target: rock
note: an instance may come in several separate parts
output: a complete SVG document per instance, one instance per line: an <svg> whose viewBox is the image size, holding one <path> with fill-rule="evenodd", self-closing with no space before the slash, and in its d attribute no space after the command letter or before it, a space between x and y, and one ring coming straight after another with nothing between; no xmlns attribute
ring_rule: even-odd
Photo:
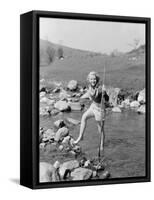
<svg viewBox="0 0 154 200"><path fill-rule="evenodd" d="M76 125L80 124L80 121L72 118L70 118L68 116L67 120L68 122L74 125Z"/></svg>
<svg viewBox="0 0 154 200"><path fill-rule="evenodd" d="M64 138L62 142L62 144L69 144L70 139L71 137L69 135L65 137Z"/></svg>
<svg viewBox="0 0 154 200"><path fill-rule="evenodd" d="M113 112L121 113L121 109L118 107L113 107L112 109L112 113Z"/></svg>
<svg viewBox="0 0 154 200"><path fill-rule="evenodd" d="M56 109L52 109L50 113L52 116L57 115L60 111Z"/></svg>
<svg viewBox="0 0 154 200"><path fill-rule="evenodd" d="M65 162L60 166L59 171L59 173L61 178L64 178L65 174L68 170L71 171L76 168L79 167L79 162L76 160L73 160Z"/></svg>
<svg viewBox="0 0 154 200"><path fill-rule="evenodd" d="M68 103L72 111L81 111L82 109L81 104L78 102L70 102Z"/></svg>
<svg viewBox="0 0 154 200"><path fill-rule="evenodd" d="M40 99L40 103L47 103L49 99L46 97L44 97Z"/></svg>
<svg viewBox="0 0 154 200"><path fill-rule="evenodd" d="M130 103L130 107L132 108L136 108L140 106L140 103L138 101L134 101Z"/></svg>
<svg viewBox="0 0 154 200"><path fill-rule="evenodd" d="M80 167L78 168L77 168L72 172L71 173L72 180L87 180L91 178L93 173L92 170L86 168L82 168Z"/></svg>
<svg viewBox="0 0 154 200"><path fill-rule="evenodd" d="M56 170L50 163L44 162L40 162L39 171L39 181L40 183L45 182L53 182L58 181L58 178L56 174Z"/></svg>
<svg viewBox="0 0 154 200"><path fill-rule="evenodd" d="M56 87L58 88L56 88L51 92L56 93L60 92L60 88Z"/></svg>
<svg viewBox="0 0 154 200"><path fill-rule="evenodd" d="M46 109L48 108L42 107L40 109L40 114L41 116L45 116L49 115L50 112Z"/></svg>
<svg viewBox="0 0 154 200"><path fill-rule="evenodd" d="M65 124L64 120L58 120L54 122L54 126L57 128L61 128L65 126Z"/></svg>
<svg viewBox="0 0 154 200"><path fill-rule="evenodd" d="M84 166L85 168L90 166L91 164L90 160L86 160L88 161L85 161Z"/></svg>
<svg viewBox="0 0 154 200"><path fill-rule="evenodd" d="M69 153L74 156L76 155L76 152L72 150L70 150Z"/></svg>
<svg viewBox="0 0 154 200"><path fill-rule="evenodd" d="M81 151L81 147L77 145L75 145L72 150L77 153L80 153Z"/></svg>
<svg viewBox="0 0 154 200"><path fill-rule="evenodd" d="M93 171L92 174L92 178L95 178L97 176L97 172L95 171Z"/></svg>
<svg viewBox="0 0 154 200"><path fill-rule="evenodd" d="M46 93L47 92L43 91L41 92L40 93L40 98L44 97L46 94Z"/></svg>
<svg viewBox="0 0 154 200"><path fill-rule="evenodd" d="M55 161L55 164L54 162L53 166L55 169L59 169L60 165L60 162L59 161Z"/></svg>
<svg viewBox="0 0 154 200"><path fill-rule="evenodd" d="M137 101L138 99L138 102L143 103L145 103L146 99L145 101L145 89L144 89L140 91L139 94Z"/></svg>
<svg viewBox="0 0 154 200"><path fill-rule="evenodd" d="M101 174L100 178L103 179L108 179L110 177L110 173L107 171L105 171Z"/></svg>
<svg viewBox="0 0 154 200"><path fill-rule="evenodd" d="M138 111L137 109L138 114L145 114L145 109L146 111L145 105L141 105L138 109Z"/></svg>
<svg viewBox="0 0 154 200"><path fill-rule="evenodd" d="M54 129L48 129L45 133L44 131L43 137L43 141L46 141L44 139L48 140L53 139L54 139L55 135L54 131L52 130Z"/></svg>
<svg viewBox="0 0 154 200"><path fill-rule="evenodd" d="M75 141L72 137L70 140L70 145L73 146L74 146L74 141Z"/></svg>
<svg viewBox="0 0 154 200"><path fill-rule="evenodd" d="M70 108L69 103L68 103L64 101L59 100L59 101L54 104L54 107L59 110L62 111L70 111Z"/></svg>
<svg viewBox="0 0 154 200"><path fill-rule="evenodd" d="M55 101L55 100L48 99L47 104L50 105L54 105Z"/></svg>
<svg viewBox="0 0 154 200"><path fill-rule="evenodd" d="M58 148L61 152L64 148L64 146L63 145L59 145L59 148Z"/></svg>
<svg viewBox="0 0 154 200"><path fill-rule="evenodd" d="M55 141L59 142L57 141L61 140L69 134L69 132L68 128L64 127L63 127L59 129L58 130L55 135Z"/></svg>
<svg viewBox="0 0 154 200"><path fill-rule="evenodd" d="M61 99L61 100L69 98L71 96L66 92L68 91L62 90L61 91L59 95L59 99Z"/></svg>
<svg viewBox="0 0 154 200"><path fill-rule="evenodd" d="M46 144L42 142L43 143L40 143L39 147L41 148L39 149L44 149Z"/></svg>
<svg viewBox="0 0 154 200"><path fill-rule="evenodd" d="M123 108L128 108L126 107L130 106L130 100L128 99L124 99L126 100L122 101L121 106Z"/></svg>
<svg viewBox="0 0 154 200"><path fill-rule="evenodd" d="M68 89L72 91L76 90L78 88L78 84L76 80L73 80L69 81L69 82L67 86Z"/></svg>

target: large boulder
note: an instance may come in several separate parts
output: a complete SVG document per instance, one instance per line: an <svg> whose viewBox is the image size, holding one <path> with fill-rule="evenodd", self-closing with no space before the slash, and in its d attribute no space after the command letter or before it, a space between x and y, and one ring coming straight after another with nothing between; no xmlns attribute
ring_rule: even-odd
<svg viewBox="0 0 154 200"><path fill-rule="evenodd" d="M69 111L70 109L69 103L65 102L67 101L62 101L60 100L58 101L54 104L54 106L55 108L61 111Z"/></svg>
<svg viewBox="0 0 154 200"><path fill-rule="evenodd" d="M141 105L138 109L138 111L137 109L138 114L145 114L146 108L145 110L145 105Z"/></svg>
<svg viewBox="0 0 154 200"><path fill-rule="evenodd" d="M73 80L69 81L69 82L67 86L68 89L72 91L76 90L78 87L78 82L76 80Z"/></svg>
<svg viewBox="0 0 154 200"><path fill-rule="evenodd" d="M130 103L130 107L133 108L138 108L140 105L141 104L137 101L133 101Z"/></svg>
<svg viewBox="0 0 154 200"><path fill-rule="evenodd" d="M71 173L72 180L86 180L91 178L93 174L93 171L89 169L80 167L78 168L77 168L72 172Z"/></svg>
<svg viewBox="0 0 154 200"><path fill-rule="evenodd" d="M57 141L61 140L69 134L69 131L67 127L63 127L59 129L58 130L55 135L55 139L54 137L55 141L59 142Z"/></svg>
<svg viewBox="0 0 154 200"><path fill-rule="evenodd" d="M44 162L40 162L39 171L39 181L40 183L45 182L53 182L58 181L58 178L56 174L56 170L50 163Z"/></svg>
<svg viewBox="0 0 154 200"><path fill-rule="evenodd" d="M140 91L138 97L138 101L141 103L145 103L146 99L145 98L145 89L144 89Z"/></svg>
<svg viewBox="0 0 154 200"><path fill-rule="evenodd" d="M65 174L69 171L73 171L72 170L79 167L79 162L76 160L73 160L65 162L60 166L59 171L59 173L61 178L64 178Z"/></svg>
<svg viewBox="0 0 154 200"><path fill-rule="evenodd" d="M65 124L64 120L60 119L54 122L54 126L57 128L61 128L65 126Z"/></svg>
<svg viewBox="0 0 154 200"><path fill-rule="evenodd" d="M78 102L69 102L69 105L72 111L81 111L82 109L82 107L80 103Z"/></svg>

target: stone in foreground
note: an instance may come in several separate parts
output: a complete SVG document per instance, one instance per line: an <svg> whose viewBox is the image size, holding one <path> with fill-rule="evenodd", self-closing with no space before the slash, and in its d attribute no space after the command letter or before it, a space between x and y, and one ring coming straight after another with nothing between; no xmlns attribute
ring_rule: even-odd
<svg viewBox="0 0 154 200"><path fill-rule="evenodd" d="M71 173L72 180L87 180L91 178L93 174L93 171L89 169L85 168L84 168L78 167L80 168L77 168L72 172Z"/></svg>
<svg viewBox="0 0 154 200"><path fill-rule="evenodd" d="M40 166L39 177L39 181L42 182L53 182L58 181L58 178L56 174L56 170L50 163L44 162L40 162Z"/></svg>
<svg viewBox="0 0 154 200"><path fill-rule="evenodd" d="M67 171L71 171L76 168L79 167L79 162L76 160L72 160L70 161L65 162L60 166L59 173L61 178L64 178L64 176Z"/></svg>

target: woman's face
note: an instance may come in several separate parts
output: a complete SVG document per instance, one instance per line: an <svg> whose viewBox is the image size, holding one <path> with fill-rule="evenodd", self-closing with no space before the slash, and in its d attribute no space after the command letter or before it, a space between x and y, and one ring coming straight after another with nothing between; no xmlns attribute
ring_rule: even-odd
<svg viewBox="0 0 154 200"><path fill-rule="evenodd" d="M92 87L96 86L97 80L95 75L90 75L89 77L89 81Z"/></svg>

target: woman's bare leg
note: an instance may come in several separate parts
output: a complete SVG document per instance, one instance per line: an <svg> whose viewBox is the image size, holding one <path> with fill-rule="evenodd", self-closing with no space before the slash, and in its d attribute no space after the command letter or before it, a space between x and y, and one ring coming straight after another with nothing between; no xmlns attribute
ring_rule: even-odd
<svg viewBox="0 0 154 200"><path fill-rule="evenodd" d="M98 131L100 135L100 150L103 151L104 149L105 133L104 130L104 122L105 122L103 119L102 123L99 121L97 121Z"/></svg>
<svg viewBox="0 0 154 200"><path fill-rule="evenodd" d="M90 109L88 109L83 115L81 121L80 130L79 135L76 141L74 141L74 144L76 144L80 141L83 140L83 136L86 128L87 123L87 119L88 119L94 116L93 111L92 113Z"/></svg>

